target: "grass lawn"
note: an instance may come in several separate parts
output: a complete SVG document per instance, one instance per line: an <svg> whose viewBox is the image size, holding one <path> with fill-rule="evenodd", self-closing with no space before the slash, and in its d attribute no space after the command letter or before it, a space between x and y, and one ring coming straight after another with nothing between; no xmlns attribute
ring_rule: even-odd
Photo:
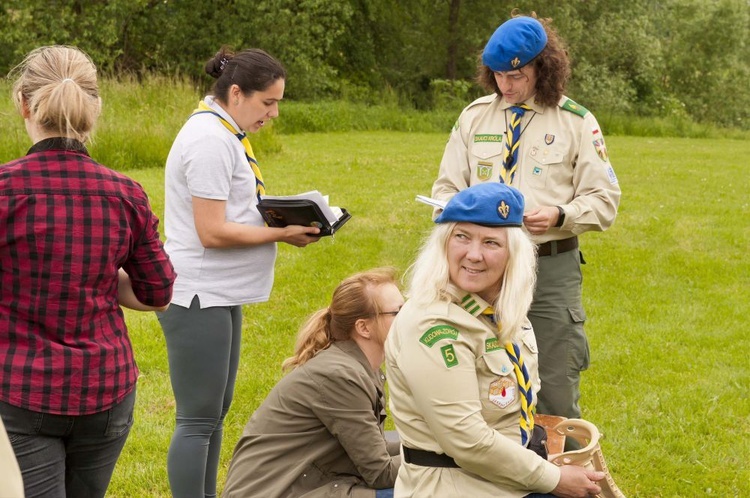
<svg viewBox="0 0 750 498"><path fill-rule="evenodd" d="M608 147L624 193L618 218L611 231L584 235L582 249L587 262L584 268L584 300L589 318L586 325L593 361L582 382L584 418L594 422L606 436L602 446L615 480L628 497L750 496L750 474L746 460L750 452L749 345L747 317L750 306L750 200L750 178L743 163L750 154L750 142L735 140L609 137ZM220 483L246 420L281 376L280 362L291 353L296 331L306 315L327 304L335 284L355 271L388 264L404 272L430 227L430 208L413 201L415 194L429 194L447 135L434 133L348 132L344 133L281 135L282 152L259 159L270 194L282 195L318 188L354 216L337 235L303 249L280 245L274 290L269 303L246 307L242 360L234 403L226 422ZM169 382L164 340L154 315L129 312L127 316L141 371L136 424L113 476L109 497L169 496L166 472L166 454L174 422L174 405ZM145 186L160 217L163 210L163 180L160 168L127 171Z"/></svg>

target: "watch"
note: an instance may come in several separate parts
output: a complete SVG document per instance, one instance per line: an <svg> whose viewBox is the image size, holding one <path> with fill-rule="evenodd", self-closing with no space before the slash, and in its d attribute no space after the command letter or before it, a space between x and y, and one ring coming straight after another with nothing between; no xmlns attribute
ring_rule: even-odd
<svg viewBox="0 0 750 498"><path fill-rule="evenodd" d="M565 212L561 206L556 206L559 212L559 214L557 222L554 226L554 227L559 228L563 225L565 218Z"/></svg>

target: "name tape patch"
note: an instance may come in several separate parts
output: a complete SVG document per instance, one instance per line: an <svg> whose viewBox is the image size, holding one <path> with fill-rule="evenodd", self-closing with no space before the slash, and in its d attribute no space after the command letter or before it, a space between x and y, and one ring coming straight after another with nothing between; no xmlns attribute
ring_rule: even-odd
<svg viewBox="0 0 750 498"><path fill-rule="evenodd" d="M425 345L431 347L440 340L447 339L457 339L459 332L456 328L446 325L437 325L427 330L421 337L419 341Z"/></svg>

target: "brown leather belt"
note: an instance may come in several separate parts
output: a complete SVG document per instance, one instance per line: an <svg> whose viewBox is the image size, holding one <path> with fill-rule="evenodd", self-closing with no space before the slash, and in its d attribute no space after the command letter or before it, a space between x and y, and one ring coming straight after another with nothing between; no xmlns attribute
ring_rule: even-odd
<svg viewBox="0 0 750 498"><path fill-rule="evenodd" d="M571 251L578 248L579 246L577 237L571 237L571 238L553 241L550 241L537 245L537 256L540 257L549 256L553 254L559 254Z"/></svg>
<svg viewBox="0 0 750 498"><path fill-rule="evenodd" d="M412 464L427 467L439 467L456 468L460 467L456 463L454 459L447 455L424 450L414 449L402 446L405 461Z"/></svg>

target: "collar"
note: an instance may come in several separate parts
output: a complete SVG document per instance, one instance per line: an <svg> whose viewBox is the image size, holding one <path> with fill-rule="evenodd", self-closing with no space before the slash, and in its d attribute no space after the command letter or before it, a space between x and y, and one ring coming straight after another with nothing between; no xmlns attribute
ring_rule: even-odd
<svg viewBox="0 0 750 498"><path fill-rule="evenodd" d="M543 106L535 101L534 96L530 97L530 98L523 102L525 104L529 107L535 112L539 114L544 114L544 106ZM511 104L507 102L504 98L500 98L500 108L504 111L509 109L518 104Z"/></svg>
<svg viewBox="0 0 750 498"><path fill-rule="evenodd" d="M218 102L217 103L212 95L206 95L203 100L211 109L232 125L234 129L244 133L244 132L227 112L224 108L220 106Z"/></svg>
<svg viewBox="0 0 750 498"><path fill-rule="evenodd" d="M382 371L373 371L369 361L364 353L353 340L346 340L342 341L337 341L333 342L332 347L337 347L342 351L357 360L362 365L373 380L378 385L382 385L385 380L385 377Z"/></svg>
<svg viewBox="0 0 750 498"><path fill-rule="evenodd" d="M449 284L447 290L451 297L452 302L474 316L479 317L483 314L481 313L492 306L488 303L476 294L467 292L460 289L453 284Z"/></svg>
<svg viewBox="0 0 750 498"><path fill-rule="evenodd" d="M41 140L33 145L28 151L27 155L34 153L43 152L51 150L61 150L79 153L89 156L87 149L83 143L75 139L63 137L52 137Z"/></svg>

